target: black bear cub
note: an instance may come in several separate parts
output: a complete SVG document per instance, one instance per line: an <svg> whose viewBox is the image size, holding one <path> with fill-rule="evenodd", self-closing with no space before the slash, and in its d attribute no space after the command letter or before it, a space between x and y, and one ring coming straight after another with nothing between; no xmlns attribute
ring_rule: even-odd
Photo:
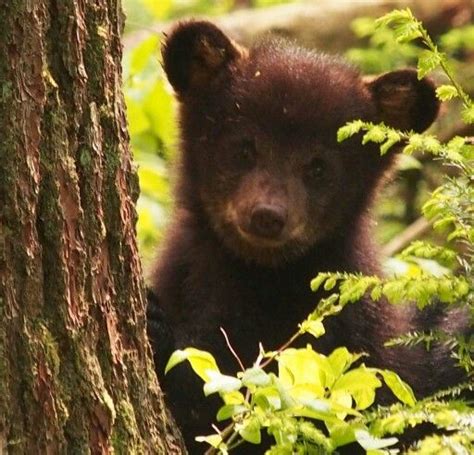
<svg viewBox="0 0 474 455"><path fill-rule="evenodd" d="M203 453L205 447L194 442L195 435L210 434L216 408L203 395L201 383L186 363L163 375L163 368L172 350L192 346L212 352L224 373L233 374L238 368L219 329L223 327L243 362L250 367L257 355L260 341L266 350L276 349L294 333L298 325L314 308L320 296L310 292L309 283L320 271L343 271L379 274L368 211L383 177L394 159L393 152L382 157L375 146L360 144L360 138L337 144L337 129L352 119L382 122L400 129L423 131L435 120L439 107L431 81L418 79L414 70L393 71L367 82L356 69L337 58L306 50L278 39L264 39L249 49L241 48L210 22L190 21L177 24L167 38L163 48L164 70L179 99L180 113L181 151L175 190L176 204L174 216L151 281L152 294L148 309L150 338L154 349L158 373L170 407L184 435L190 454ZM407 307L399 308L367 300L347 307L340 316L327 322L327 334L314 347L327 354L339 345L371 354L367 363L394 369L422 395L458 381L458 373L441 347L428 353L422 349L385 349L382 344L389 338L414 328L424 329L427 323L440 324L443 317L434 313L428 318Z"/></svg>

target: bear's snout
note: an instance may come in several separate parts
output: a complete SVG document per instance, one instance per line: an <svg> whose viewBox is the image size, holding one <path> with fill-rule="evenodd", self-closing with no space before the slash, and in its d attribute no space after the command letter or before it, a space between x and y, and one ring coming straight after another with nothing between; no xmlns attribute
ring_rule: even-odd
<svg viewBox="0 0 474 455"><path fill-rule="evenodd" d="M287 212L286 208L280 205L275 205L260 203L255 206L251 212L250 221L246 229L250 234L267 239L278 239L284 229L287 219Z"/></svg>

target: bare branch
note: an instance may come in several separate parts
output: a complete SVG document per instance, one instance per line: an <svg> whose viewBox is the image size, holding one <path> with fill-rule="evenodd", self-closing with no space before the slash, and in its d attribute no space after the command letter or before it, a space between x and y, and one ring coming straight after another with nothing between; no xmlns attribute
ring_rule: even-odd
<svg viewBox="0 0 474 455"><path fill-rule="evenodd" d="M414 240L419 238L431 229L431 224L425 217L421 217L407 227L404 231L387 243L382 249L382 254L387 257L391 256L397 253L403 249L407 246Z"/></svg>

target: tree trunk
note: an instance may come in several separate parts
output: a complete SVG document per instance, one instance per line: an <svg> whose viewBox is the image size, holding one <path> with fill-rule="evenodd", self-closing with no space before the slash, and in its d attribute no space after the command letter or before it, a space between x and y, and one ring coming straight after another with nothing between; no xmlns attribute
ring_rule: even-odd
<svg viewBox="0 0 474 455"><path fill-rule="evenodd" d="M181 440L164 406L155 375L145 331L145 306L144 287L135 238L135 202L138 195L138 180L131 159L121 86L121 33L124 20L119 0L0 0L0 444L0 453L38 454L133 453L183 453Z"/></svg>

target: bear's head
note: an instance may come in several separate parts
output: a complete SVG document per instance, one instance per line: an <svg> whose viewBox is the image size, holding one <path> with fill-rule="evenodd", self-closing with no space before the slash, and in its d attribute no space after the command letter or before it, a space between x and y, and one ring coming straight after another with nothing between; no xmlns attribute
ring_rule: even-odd
<svg viewBox="0 0 474 455"><path fill-rule="evenodd" d="M209 221L209 225L228 248L243 259L263 265L278 265L295 258L355 226L370 203L374 191L393 158L393 152L382 158L374 145L361 146L359 137L337 144L337 130L348 121L358 119L379 122L404 130L424 131L437 116L439 105L431 81L417 79L416 71L410 69L391 72L369 81L363 79L357 70L338 58L302 49L278 39L264 39L249 49L237 45L212 23L201 21L180 22L168 36L163 48L164 69L180 103L181 152L181 173L178 188L178 203L199 211Z"/></svg>

